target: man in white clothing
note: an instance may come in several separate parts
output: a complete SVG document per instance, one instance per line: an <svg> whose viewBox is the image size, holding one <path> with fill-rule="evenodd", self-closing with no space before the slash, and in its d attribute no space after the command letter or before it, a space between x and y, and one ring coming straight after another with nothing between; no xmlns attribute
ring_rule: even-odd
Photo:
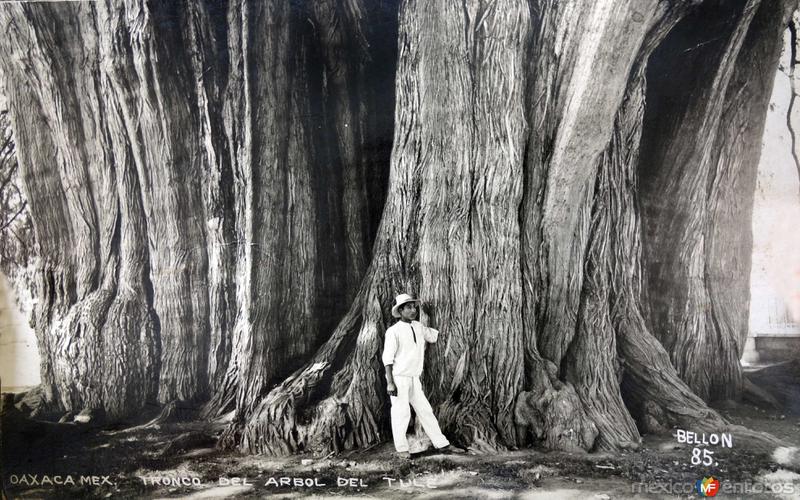
<svg viewBox="0 0 800 500"><path fill-rule="evenodd" d="M425 344L437 342L439 332L416 321L418 300L407 294L401 294L396 297L391 316L401 319L386 331L382 360L385 367L387 382L387 390L391 400L391 416L393 439L396 450L403 458L410 458L406 432L410 418L409 404L414 407L416 416L435 448L446 453L458 453L463 451L451 445L440 429L438 422L424 393L420 383L424 360Z"/></svg>

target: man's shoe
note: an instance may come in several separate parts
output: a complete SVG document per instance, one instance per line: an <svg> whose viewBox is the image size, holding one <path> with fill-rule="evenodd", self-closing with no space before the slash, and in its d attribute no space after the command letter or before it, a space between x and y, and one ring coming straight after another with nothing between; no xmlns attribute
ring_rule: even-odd
<svg viewBox="0 0 800 500"><path fill-rule="evenodd" d="M448 445L437 449L438 454L439 453L446 454L461 454L465 453L465 450L461 448L455 446L451 444Z"/></svg>
<svg viewBox="0 0 800 500"><path fill-rule="evenodd" d="M400 458L406 460L410 460L412 457L410 452L409 451L405 451L403 452L398 452L397 455Z"/></svg>

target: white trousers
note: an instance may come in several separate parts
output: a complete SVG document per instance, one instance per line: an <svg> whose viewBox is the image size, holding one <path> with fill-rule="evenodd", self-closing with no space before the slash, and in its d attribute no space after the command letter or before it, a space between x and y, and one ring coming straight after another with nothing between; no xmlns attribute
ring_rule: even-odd
<svg viewBox="0 0 800 500"><path fill-rule="evenodd" d="M409 404L414 408L416 416L435 448L441 448L450 444L446 437L442 434L437 420L423 391L419 377L394 376L394 381L397 388L397 396L390 396L391 402L391 419L394 444L397 452L405 452L409 450L406 434L411 414Z"/></svg>

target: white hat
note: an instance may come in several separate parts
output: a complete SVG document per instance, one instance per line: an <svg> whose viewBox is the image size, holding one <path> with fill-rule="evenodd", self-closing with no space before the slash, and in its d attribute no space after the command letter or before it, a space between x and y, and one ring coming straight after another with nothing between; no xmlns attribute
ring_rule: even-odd
<svg viewBox="0 0 800 500"><path fill-rule="evenodd" d="M420 301L412 296L408 294L401 294L396 296L394 305L392 308L391 313L394 318L401 318L400 314L398 310L401 307L405 304L411 302L415 302L419 303Z"/></svg>

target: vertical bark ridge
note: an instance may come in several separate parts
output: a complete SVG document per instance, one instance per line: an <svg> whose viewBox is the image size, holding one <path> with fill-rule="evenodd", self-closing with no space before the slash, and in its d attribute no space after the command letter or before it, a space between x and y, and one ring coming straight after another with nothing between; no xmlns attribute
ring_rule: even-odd
<svg viewBox="0 0 800 500"><path fill-rule="evenodd" d="M361 25L365 20L361 0L321 0L313 3L311 9L318 33L324 67L324 77L328 116L332 120L331 127L334 138L331 148L335 152L330 159L340 165L343 190L341 203L344 221L346 298L348 303L356 292L366 269L369 248L368 243L368 211L366 178L367 158L365 154L364 128L368 126L365 107L367 90L365 86L364 73L368 57L367 41Z"/></svg>
<svg viewBox="0 0 800 500"><path fill-rule="evenodd" d="M311 154L303 116L307 116L305 100L307 93L303 62L306 55L305 40L299 26L301 20L291 5L274 2L248 2L241 7L242 39L243 48L240 62L244 68L243 102L245 115L244 127L246 155L241 170L245 185L244 240L252 244L242 269L248 296L243 305L247 310L240 340L244 358L238 363L237 420L247 419L258 401L286 370L306 354L316 334L314 289L315 245L313 220L314 208L310 190ZM260 27L266 24L281 28L264 32Z"/></svg>
<svg viewBox="0 0 800 500"><path fill-rule="evenodd" d="M222 392L228 365L233 348L232 332L235 321L235 284L236 245L232 158L224 123L223 107L224 91L229 74L226 11L226 5L199 2L188 4L186 13L181 17L182 29L187 35L187 43L194 48L191 52L192 77L195 83L196 106L199 111L199 134L203 141L206 168L202 172L202 200L205 214L206 240L208 263L209 345L208 368L209 389L211 393Z"/></svg>
<svg viewBox="0 0 800 500"><path fill-rule="evenodd" d="M748 30L761 2L709 2L685 19L664 42L652 59L650 81L659 82L648 90L653 102L645 116L645 126L640 169L641 173L648 291L652 328L666 348L681 376L700 397L736 398L741 379L738 363L737 334L730 328L728 308L723 297L711 298L709 283L712 276L706 264L710 251L719 258L720 252L710 247L712 235L707 233L709 218L713 217L712 198L721 194L718 189L725 180L717 175L713 151L721 129L725 101L736 97L726 93ZM699 37L693 33L696 25L711 18L716 20L707 33ZM665 84L676 90L684 86L695 90L688 96L671 95L677 91L664 89ZM681 84L668 83L655 72L670 71ZM735 277L736 281L746 283L747 277Z"/></svg>
<svg viewBox="0 0 800 500"><path fill-rule="evenodd" d="M566 380L573 385L588 415L598 428L598 437L594 444L594 449L608 451L638 447L640 436L620 393L621 368L618 361L616 333L612 318L612 284L616 270L612 263L615 238L622 236L615 231L615 223L619 218L619 194L626 188L624 175L638 149L639 137L637 131L644 109L642 88L634 78L618 113L614 134L601 161L594 198L584 285L578 317L578 328L567 353Z"/></svg>
<svg viewBox="0 0 800 500"><path fill-rule="evenodd" d="M193 290L207 290L207 260L204 222L206 214L192 211L201 206L200 173L206 169L199 133L195 88L189 84L191 71L176 6L158 5L146 6L133 1L123 6L106 5L108 17L128 31L131 63L136 75L128 82L139 98L140 112L131 114L144 142L148 143L136 165L145 214L148 222L151 276L154 294L154 307L159 317L162 360L159 387L159 402L164 403L174 400L198 400L207 396L208 296Z"/></svg>
<svg viewBox="0 0 800 500"><path fill-rule="evenodd" d="M489 2L463 2L463 6L431 7L415 14L432 21L432 26L416 25L414 35L421 38L417 76L421 88L418 103L422 157L416 168L422 178L417 257L422 289L436 314L437 327L443 331L443 345L434 346L435 361L428 366L434 399L442 402L441 423L460 441L490 450L504 443L514 446L513 403L522 386L520 306L512 297L520 295L519 270L519 227L515 221L522 193L521 166L527 125L523 111L526 80L524 64L529 33L528 5L520 1L501 7ZM428 28L439 36L426 38L421 35Z"/></svg>
<svg viewBox="0 0 800 500"><path fill-rule="evenodd" d="M634 445L639 437L619 396L613 323L610 314L609 279L605 268L613 218L607 213L610 202L604 188L595 196L594 189L616 181L620 153L639 144L618 129L627 119L634 126L640 104L630 94L624 102L626 89L651 50L688 6L682 3L669 6L657 2L618 4L560 4L540 2L533 4L537 28L533 37L532 78L528 99L529 119L532 125L525 162L525 189L521 212L522 242L523 311L526 387L517 404L517 422L529 428L545 447L563 449L613 448ZM615 85L589 88L565 84L586 74L613 75ZM602 367L598 374L588 370L588 363ZM579 36L584 32L594 33L588 40ZM610 424L618 419L623 426ZM568 422L575 422L571 432Z"/></svg>
<svg viewBox="0 0 800 500"><path fill-rule="evenodd" d="M157 326L157 317L153 309L152 296L147 293L147 287L152 287L149 277L148 250L144 243L148 232L133 158L128 145L116 143L113 149L116 163L121 169L118 186L119 218L115 239L119 254L119 284L116 296L110 306L102 334L105 359L112 360L110 373L104 373L104 406L111 415L122 416L155 400L157 394L161 349ZM123 128L118 108L111 108L109 120L116 131Z"/></svg>
<svg viewBox="0 0 800 500"><path fill-rule="evenodd" d="M578 4L535 2L533 7L538 16L534 38L529 120L532 125L525 168L526 193L522 215L524 228L523 233L526 346L530 350L534 341L544 357L559 365L575 333L582 284L593 188L600 157L611 137L615 114L623 98L626 82L641 47L647 43L652 29L664 15L665 8L657 2L589 2ZM591 75L604 74L604 85L590 86Z"/></svg>
<svg viewBox="0 0 800 500"><path fill-rule="evenodd" d="M614 132L599 165L594 197L584 285L577 332L568 352L566 378L574 385L589 416L600 431L593 448L610 451L637 447L640 440L639 432L623 399L620 387L624 369L618 355L619 291L639 297L641 288L638 281L629 279L631 275L637 276L640 251L637 223L631 221L636 219L635 174L641 138L641 125L645 107L644 72L651 53L685 13L685 7L673 7L656 13L629 77L624 98L616 114Z"/></svg>
<svg viewBox="0 0 800 500"><path fill-rule="evenodd" d="M120 244L122 227L127 228L129 214L120 208L117 187L120 177L114 161L126 162L113 151L113 140L125 140L125 134L116 135L108 131L114 110L105 95L109 90L97 61L102 44L97 43L95 28L96 6L36 6L4 10L7 21L20 35L15 41L25 42L29 34L35 34L37 44L29 40L41 56L37 63L5 68L14 78L33 78L32 84L22 88L37 89L43 93L31 103L51 125L44 126L26 112L15 111L17 126L23 132L23 149L32 153L30 158L22 155L23 169L30 177L33 199L43 194L49 198L36 204L44 210L36 212L39 226L58 224L63 214L73 220L62 228L83 224L78 232L64 233L61 228L43 230L40 235L43 240L42 279L37 287L46 299L38 307L37 336L44 361L42 377L46 393L62 408L75 411L88 407L103 407L112 418L120 417L154 399L154 376L157 371L157 342L150 305L138 298L132 301L126 294L132 287L142 290L142 275L135 280L117 268L129 258L130 245ZM70 260L76 260L79 271L73 276L82 282L65 288L57 277L63 272L72 273ZM49 131L34 138L24 136L29 125ZM38 85L42 70L45 74L45 85ZM58 168L56 175L38 169ZM60 208L52 202L60 199L65 201ZM126 195L139 196L135 191L126 190ZM144 240L145 234L139 234L137 244ZM21 25L30 26L24 33L19 29ZM52 191L41 191L45 186L52 186ZM25 100L13 98L13 105ZM129 314L120 315L121 308Z"/></svg>
<svg viewBox="0 0 800 500"><path fill-rule="evenodd" d="M59 179L52 171L51 159L55 157L54 145L47 134L37 139L37 132L47 126L38 101L32 94L33 87L25 85L15 86L7 85L8 95L12 108L15 104L26 110L28 120L21 120L12 111L12 124L17 140L18 148L17 157L20 164L20 178L23 190L30 203L30 211L34 229L42 257L35 272L35 287L39 292L39 306L33 310L33 322L37 330L37 343L43 359L41 374L42 386L48 402L59 404L63 399L59 391L60 380L55 372L55 346L59 330L69 304L69 298L63 293L64 287L56 285L69 278L72 266L69 246L58 243L71 241L71 230L66 218L66 203ZM38 142L39 148L25 147L34 141ZM14 33L14 29L7 29L7 33ZM10 27L8 21L4 20L3 24Z"/></svg>
<svg viewBox="0 0 800 500"><path fill-rule="evenodd" d="M249 242L252 220L252 185L248 168L252 163L251 151L252 129L248 122L251 111L251 101L244 97L250 93L248 60L245 55L250 47L246 5L240 2L230 2L225 15L228 28L226 32L228 71L222 96L222 116L227 149L231 159L232 190L235 203L231 213L233 237L233 281L234 289L231 295L235 303L231 306L232 324L231 339L232 349L221 380L216 387L203 411L204 417L215 417L235 409L240 377L247 362L247 351L242 347L250 330L251 297L249 271L252 267L253 247Z"/></svg>
<svg viewBox="0 0 800 500"><path fill-rule="evenodd" d="M618 129L623 137L627 135L628 139L618 143L627 146L618 150L616 166L612 171L620 189L615 190L608 207L612 224L612 234L609 240L612 272L610 311L616 334L619 357L624 372L621 388L629 411L636 417L639 430L643 433L664 432L675 426L716 432L733 431L746 445L761 449L773 448L779 442L771 436L732 425L705 404L679 376L665 349L650 332L641 311L644 296L642 256L642 225L637 192L640 150L637 146L641 132L640 117L633 120L621 119ZM629 100L639 107L645 101L645 67L640 66L629 87ZM641 106L638 113L641 117Z"/></svg>
<svg viewBox="0 0 800 500"><path fill-rule="evenodd" d="M621 388L628 409L637 419L639 431L646 432L666 431L672 424L695 428L698 424L720 429L727 424L718 414L706 406L679 377L664 348L649 332L640 310L641 298L643 294L641 260L641 224L637 201L637 175L639 148L641 137L641 118L644 112L645 92L645 65L640 64L630 80L626 109L627 113L619 114L617 136L611 145L612 160L608 175L617 186L604 209L611 224L608 242L611 274L608 306L615 332L619 361L624 372Z"/></svg>
<svg viewBox="0 0 800 500"><path fill-rule="evenodd" d="M739 364L749 327L751 261L752 257L752 231L742 229L742 222L752 220L755 189L766 115L783 45L782 34L792 12L797 6L797 1L763 0L750 25L737 59L735 68L728 85L711 163L711 172L708 189L708 216L703 230L707 240L705 279L710 301L710 325L716 332L718 339L716 346L718 358L723 357L713 368L710 392L735 397L740 393L743 375Z"/></svg>
<svg viewBox="0 0 800 500"><path fill-rule="evenodd" d="M63 358L64 354L82 353L89 346L73 332L65 332L70 307L79 300L74 276L89 277L95 265L92 238L97 236L90 233L76 235L75 231L89 230L91 217L79 221L87 208L85 188L78 187L67 194L60 171L63 165L87 182L79 157L80 149L66 154L58 152L68 136L77 134L74 124L67 124L62 112L68 105L70 89L54 89L56 77L71 76L69 64L55 66L53 73L36 86L36 68L53 65L59 59L58 45L64 35L58 27L47 21L47 13L20 5L2 13L10 38L4 46L4 73L21 76L26 85L6 85L12 109L12 119L17 139L23 186L30 201L35 230L45 257L38 266L38 284L43 293L41 304L34 312L40 333L39 344L50 363L42 374L45 391L51 401L79 405L82 399L80 392L64 380L70 377L76 377L84 390L91 385L84 365L74 366ZM29 58L21 61L11 55L25 46L31 46ZM51 95L58 102L50 109L44 99ZM51 131L44 137L37 137L41 129ZM21 108L28 114L25 121L19 117ZM87 292L85 282L80 288L84 298ZM77 256L74 247L80 247L82 251ZM87 399L96 399L95 394L87 395ZM38 148L27 147L38 142ZM75 54L69 54L69 61L73 60Z"/></svg>
<svg viewBox="0 0 800 500"><path fill-rule="evenodd" d="M361 288L346 314L334 331L306 364L269 392L254 411L252 417L241 425L233 425L225 433L222 446L237 446L244 451L259 453L286 454L301 450L325 453L372 444L384 438L387 400L382 382L380 357L386 318L383 313L391 308L391 297L400 292L419 289L412 257L417 244L415 214L419 206L418 177L412 173L422 147L418 137L416 114L408 108L398 107L388 193L383 218L376 237L372 263L367 271ZM400 70L397 75L398 103L417 95L411 92L417 85L412 73ZM401 29L399 65L417 63L401 55L411 47L404 42L405 32ZM401 26L409 19L401 15ZM399 155L403 150L410 150L411 154Z"/></svg>

